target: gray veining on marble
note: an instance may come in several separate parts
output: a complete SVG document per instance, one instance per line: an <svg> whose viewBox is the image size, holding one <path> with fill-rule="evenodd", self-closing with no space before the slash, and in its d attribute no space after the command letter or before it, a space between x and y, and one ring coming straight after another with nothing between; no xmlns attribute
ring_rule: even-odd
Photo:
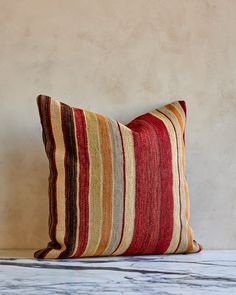
<svg viewBox="0 0 236 295"><path fill-rule="evenodd" d="M0 294L100 294L161 294L165 295L174 294L236 294L236 251L203 251L202 253L189 255L155 256L112 257L90 258L67 260L40 260L16 258L0 258Z"/></svg>

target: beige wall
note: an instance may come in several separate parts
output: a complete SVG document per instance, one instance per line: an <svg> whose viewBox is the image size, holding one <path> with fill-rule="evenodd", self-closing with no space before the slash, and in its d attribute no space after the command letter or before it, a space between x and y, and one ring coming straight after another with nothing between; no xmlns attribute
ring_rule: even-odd
<svg viewBox="0 0 236 295"><path fill-rule="evenodd" d="M190 189L191 205L191 221L197 239L207 248L236 248L236 47L236 1L224 0L207 1L199 0L83 0L76 1L36 0L0 0L0 212L0 248L33 248L43 246L47 238L47 218L48 214L47 185L48 165L41 138L41 129L35 101L36 94L42 93L64 98L64 102L92 110L126 122L134 116L179 98L186 98L188 110L187 143L187 175Z"/></svg>

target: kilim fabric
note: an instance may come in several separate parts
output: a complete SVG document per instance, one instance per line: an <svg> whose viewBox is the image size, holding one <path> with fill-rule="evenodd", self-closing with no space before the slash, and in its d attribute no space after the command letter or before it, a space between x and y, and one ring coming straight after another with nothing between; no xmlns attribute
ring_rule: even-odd
<svg viewBox="0 0 236 295"><path fill-rule="evenodd" d="M37 99L43 132L43 139L50 167L49 186L49 234L51 239L47 247L34 253L36 258L70 258L96 256L148 254L189 253L201 251L201 247L193 238L192 230L189 224L189 203L188 188L185 176L185 151L184 136L186 116L186 106L184 101L175 102L135 118L126 126L116 121L95 113L77 108L71 107L47 96L40 95Z"/></svg>

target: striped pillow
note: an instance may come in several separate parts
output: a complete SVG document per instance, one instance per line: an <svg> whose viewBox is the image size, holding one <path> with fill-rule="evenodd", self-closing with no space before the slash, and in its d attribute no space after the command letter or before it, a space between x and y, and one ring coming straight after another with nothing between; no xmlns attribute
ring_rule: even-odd
<svg viewBox="0 0 236 295"><path fill-rule="evenodd" d="M194 240L191 228L189 224L189 205L188 190L185 175L184 144L184 134L186 114L186 107L184 101L175 102L159 109L137 117L126 126L116 121L92 112L72 107L46 96L41 95L37 98L43 133L43 139L50 166L49 189L50 212L49 217L49 232L51 240L47 247L34 253L36 258L63 258L118 255L184 253L197 252L201 250L201 246Z"/></svg>

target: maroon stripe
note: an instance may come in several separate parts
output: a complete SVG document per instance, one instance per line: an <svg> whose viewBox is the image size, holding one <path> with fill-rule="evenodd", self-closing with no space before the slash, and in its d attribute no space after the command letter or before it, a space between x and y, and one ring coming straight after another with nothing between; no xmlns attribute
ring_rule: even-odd
<svg viewBox="0 0 236 295"><path fill-rule="evenodd" d="M65 240L66 250L60 254L59 258L67 258L71 256L74 250L76 240L77 224L77 154L75 134L75 130L73 112L72 108L65 104L61 103L61 121L64 140L65 148L65 157L64 161L65 173L65 188L66 216L66 227Z"/></svg>
<svg viewBox="0 0 236 295"><path fill-rule="evenodd" d="M185 114L185 119L186 121L187 114L187 110L185 101L178 101L182 108ZM183 136L184 144L185 142L185 132L184 130Z"/></svg>
<svg viewBox="0 0 236 295"><path fill-rule="evenodd" d="M60 247L59 243L56 241L56 237L55 232L56 234L57 214L57 201L56 197L57 193L56 187L57 177L57 171L55 159L55 155L56 147L51 124L51 117L50 108L51 98L47 96L39 95L37 98L37 102L39 111L42 128L42 135L46 153L49 160L50 175L49 176L49 187L48 191L49 197L49 233L51 241L46 248L50 248L48 249L54 248L59 249ZM36 254L42 257L47 254L46 250L40 253Z"/></svg>
<svg viewBox="0 0 236 295"><path fill-rule="evenodd" d="M74 109L75 117L76 133L78 145L79 163L80 163L79 170L79 208L80 212L79 217L80 215L79 230L79 239L78 248L74 256L77 257L83 254L86 247L88 241L89 221L89 208L88 204L89 186L89 164L88 143L86 127L86 123L83 110L78 109Z"/></svg>
<svg viewBox="0 0 236 295"><path fill-rule="evenodd" d="M181 100L183 101L178 101L182 108L185 114L186 117L187 113L186 105L185 101Z"/></svg>

